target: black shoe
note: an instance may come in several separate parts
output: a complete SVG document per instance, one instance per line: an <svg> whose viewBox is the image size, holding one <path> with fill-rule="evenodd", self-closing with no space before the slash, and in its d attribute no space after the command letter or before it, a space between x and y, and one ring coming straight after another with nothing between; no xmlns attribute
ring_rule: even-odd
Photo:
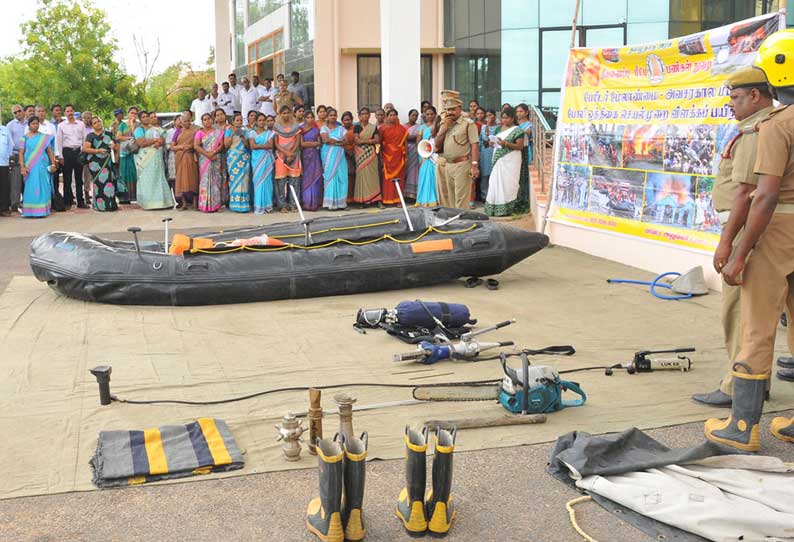
<svg viewBox="0 0 794 542"><path fill-rule="evenodd" d="M725 408L730 408L732 405L732 397L718 389L714 391L706 393L695 394L691 397L696 402L710 406Z"/></svg>
<svg viewBox="0 0 794 542"><path fill-rule="evenodd" d="M86 204L81 202L77 204L77 208L82 209L86 209L90 208Z"/></svg>
<svg viewBox="0 0 794 542"><path fill-rule="evenodd" d="M794 357L779 357L777 360L777 366L788 369L794 369Z"/></svg>
<svg viewBox="0 0 794 542"><path fill-rule="evenodd" d="M790 382L794 382L794 368L789 368L785 369L782 369L776 372L778 379Z"/></svg>

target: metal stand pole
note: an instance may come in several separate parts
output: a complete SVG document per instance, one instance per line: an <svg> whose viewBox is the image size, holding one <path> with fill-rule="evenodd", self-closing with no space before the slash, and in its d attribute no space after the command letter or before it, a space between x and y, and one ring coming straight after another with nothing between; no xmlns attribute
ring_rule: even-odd
<svg viewBox="0 0 794 542"><path fill-rule="evenodd" d="M291 184L288 184L288 187L298 210L300 218L305 230L305 243L307 246L311 244L311 235L309 225L313 220L306 220L305 216L302 209L300 202L294 188Z"/></svg>
<svg viewBox="0 0 794 542"><path fill-rule="evenodd" d="M162 219L162 221L164 224L164 253L167 254L169 253L169 222L173 220L172 217L167 217Z"/></svg>
<svg viewBox="0 0 794 542"><path fill-rule="evenodd" d="M395 185L395 187L398 193L399 197L409 229L411 232L415 231L409 215L408 211L406 207L405 202L401 188L399 183L399 179L393 179L392 181Z"/></svg>
<svg viewBox="0 0 794 542"><path fill-rule="evenodd" d="M137 234L141 231L141 228L137 227L130 227L126 230L133 234L135 247L136 248L137 256L142 259L141 253L140 250L139 242Z"/></svg>

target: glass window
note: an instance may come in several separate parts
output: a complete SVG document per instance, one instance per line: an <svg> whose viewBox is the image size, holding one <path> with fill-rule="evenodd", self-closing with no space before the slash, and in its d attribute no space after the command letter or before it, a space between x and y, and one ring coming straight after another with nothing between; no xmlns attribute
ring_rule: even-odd
<svg viewBox="0 0 794 542"><path fill-rule="evenodd" d="M444 0L444 5L443 9L444 17L444 46L452 46L455 34L454 29L454 7L455 5L454 0Z"/></svg>
<svg viewBox="0 0 794 542"><path fill-rule="evenodd" d="M613 0L583 0L582 8L583 22L584 26L597 25L613 25L617 23L625 21L627 13L627 7L626 2L620 2Z"/></svg>
<svg viewBox="0 0 794 542"><path fill-rule="evenodd" d="M701 22L671 22L669 26L669 37L674 38L697 33L701 31Z"/></svg>
<svg viewBox="0 0 794 542"><path fill-rule="evenodd" d="M556 31L541 31L541 88L546 89L559 89L562 85L562 81L568 58L571 35L571 31L567 29Z"/></svg>
<svg viewBox="0 0 794 542"><path fill-rule="evenodd" d="M248 0L248 15L249 25L251 25L275 11L285 4L285 0Z"/></svg>
<svg viewBox="0 0 794 542"><path fill-rule="evenodd" d="M245 0L235 0L234 5L234 60L237 66L243 66L246 62L245 58L246 50L246 46L243 35L245 30Z"/></svg>
<svg viewBox="0 0 794 542"><path fill-rule="evenodd" d="M274 42L274 48L276 51L281 50L284 48L284 37L283 32L279 32L275 35Z"/></svg>
<svg viewBox="0 0 794 542"><path fill-rule="evenodd" d="M588 27L585 31L585 47L596 47L600 48L607 47L616 47L624 45L624 28L622 27L604 28L592 29Z"/></svg>
<svg viewBox="0 0 794 542"><path fill-rule="evenodd" d="M540 0L540 26L545 27L571 27L572 17L575 10L575 6L576 0ZM580 10L579 14L578 25L582 25L582 11ZM640 0L631 0L635 2Z"/></svg>
<svg viewBox="0 0 794 542"><path fill-rule="evenodd" d="M538 4L540 0L501 0L501 29L526 28L538 28ZM494 2L489 1L487 5L489 10Z"/></svg>
<svg viewBox="0 0 794 542"><path fill-rule="evenodd" d="M541 103L542 107L547 108L554 108L558 109L560 105L560 92L542 92L541 95Z"/></svg>
<svg viewBox="0 0 794 542"><path fill-rule="evenodd" d="M291 37L290 46L294 47L307 42L311 39L309 32L309 0L292 0L290 3L290 27Z"/></svg>
<svg viewBox="0 0 794 542"><path fill-rule="evenodd" d="M255 44L251 44L248 48L248 61L249 63L258 58L256 52L256 46Z"/></svg>
<svg viewBox="0 0 794 542"><path fill-rule="evenodd" d="M469 30L469 19L468 0L453 0L454 4L453 12L454 22L454 37L457 39L470 35Z"/></svg>
<svg viewBox="0 0 794 542"><path fill-rule="evenodd" d="M469 26L469 35L474 35L483 34L485 31L485 9L484 0L469 0L469 14L468 18Z"/></svg>
<svg viewBox="0 0 794 542"><path fill-rule="evenodd" d="M629 23L627 26L627 43L632 45L657 41L667 40L669 36L669 23L665 22L651 22L647 23Z"/></svg>
<svg viewBox="0 0 794 542"><path fill-rule="evenodd" d="M258 47L258 58L262 58L270 55L274 52L273 47L273 38L266 38L259 42Z"/></svg>
<svg viewBox="0 0 794 542"><path fill-rule="evenodd" d="M432 70L432 57L429 55L422 55L420 59L420 71L421 75L420 79L421 83L421 100L426 100L432 102L432 82L433 77Z"/></svg>
<svg viewBox="0 0 794 542"><path fill-rule="evenodd" d="M629 23L646 22L663 22L667 23L669 21L670 11L669 3L660 1L650 1L642 2L629 0L627 7L627 19ZM666 35L663 39L667 39Z"/></svg>
<svg viewBox="0 0 794 542"><path fill-rule="evenodd" d="M503 91L538 90L538 63L539 57L538 53L539 35L538 29L502 30L501 48L502 60L506 67L501 76L501 87ZM528 51L534 52L528 55Z"/></svg>
<svg viewBox="0 0 794 542"><path fill-rule="evenodd" d="M702 0L670 0L670 21L687 22L701 21Z"/></svg>
<svg viewBox="0 0 794 542"><path fill-rule="evenodd" d="M380 107L381 103L381 59L379 55L359 55L357 59L358 69L358 108L366 106L370 108Z"/></svg>

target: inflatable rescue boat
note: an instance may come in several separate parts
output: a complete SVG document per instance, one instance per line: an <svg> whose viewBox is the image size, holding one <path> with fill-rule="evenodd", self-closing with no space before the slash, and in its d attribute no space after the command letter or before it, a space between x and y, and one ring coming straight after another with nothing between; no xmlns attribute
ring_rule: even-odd
<svg viewBox="0 0 794 542"><path fill-rule="evenodd" d="M138 242L134 232L129 241L114 241L80 233L54 232L38 237L31 245L30 261L34 276L64 295L86 301L121 304L179 306L236 303L350 294L425 286L467 276L481 277L498 274L547 246L549 237L490 220L483 213L440 208L409 208L410 226L402 209L315 218L311 220L231 230L192 237L176 235L170 243Z"/></svg>

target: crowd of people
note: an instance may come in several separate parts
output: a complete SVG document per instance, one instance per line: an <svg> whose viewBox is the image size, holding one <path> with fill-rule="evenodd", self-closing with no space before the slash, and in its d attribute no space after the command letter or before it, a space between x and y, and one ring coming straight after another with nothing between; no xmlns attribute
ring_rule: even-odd
<svg viewBox="0 0 794 542"><path fill-rule="evenodd" d="M712 164L715 154L715 139L712 127L702 125L682 129L676 126L670 128L672 132L668 137L665 150L664 171L681 172L686 174L707 175L712 175Z"/></svg>
<svg viewBox="0 0 794 542"><path fill-rule="evenodd" d="M76 206L104 212L117 210L120 205L136 204L145 210L173 208L211 213L227 207L230 211L259 213L307 211L344 209L353 204L358 207L400 205L400 191L407 204L422 206L451 205L437 185L439 157L436 153L419 154L419 143L445 133L444 118L429 101L407 112L404 123L391 103L372 111L364 106L355 114L324 105L308 108L306 90L296 71L289 86L281 75L273 88L270 80L242 77L240 85L233 73L219 87L215 83L208 94L203 88L187 109L165 130L156 112L133 107L115 110L111 125L87 111L80 113L70 104L52 106L49 113L41 106L12 106L13 120L5 127L0 126L0 216L12 216L16 210L24 217L41 217ZM527 198L528 162L531 158L531 127L528 106L504 104L499 115L472 100L465 116L475 125L480 166L471 173L470 207L482 200L489 215L516 213L517 206L503 206L504 193ZM489 190L500 204L488 205Z"/></svg>

